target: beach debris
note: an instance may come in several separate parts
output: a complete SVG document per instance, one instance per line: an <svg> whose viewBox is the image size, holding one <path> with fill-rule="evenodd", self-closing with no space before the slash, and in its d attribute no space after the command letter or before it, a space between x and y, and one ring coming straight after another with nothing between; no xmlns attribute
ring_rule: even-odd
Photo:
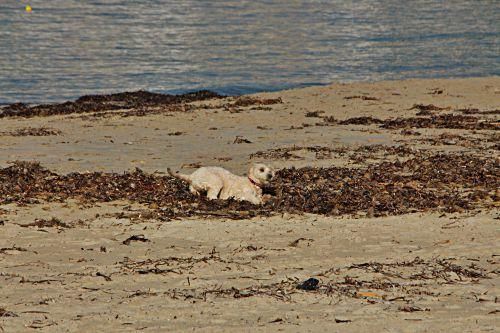
<svg viewBox="0 0 500 333"><path fill-rule="evenodd" d="M234 97L234 99L221 105L219 104L213 104L197 105L196 108L201 109L222 109L231 113L239 113L245 110L251 110L258 111L256 110L269 111L273 109L267 105L279 104L283 103L282 98L268 98L270 99L247 96L237 96L239 97Z"/></svg>
<svg viewBox="0 0 500 333"><path fill-rule="evenodd" d="M15 313L11 311L9 311L4 308L0 307L0 318L9 317L17 317L19 316Z"/></svg>
<svg viewBox="0 0 500 333"><path fill-rule="evenodd" d="M427 94L434 95L440 95L444 93L444 89L438 88L433 88L435 89L431 89L431 91Z"/></svg>
<svg viewBox="0 0 500 333"><path fill-rule="evenodd" d="M31 127L23 127L25 128L20 128L13 131L7 132L0 132L0 136L4 135L5 136L52 136L59 135L62 133L60 130L44 127L35 128Z"/></svg>
<svg viewBox="0 0 500 333"><path fill-rule="evenodd" d="M219 99L225 97L216 93L205 90L178 95L163 94L144 91L127 92L105 95L91 95L83 96L72 102L70 101L58 104L44 104L32 106L22 103L16 103L8 105L0 109L0 118L7 117L29 117L40 116L63 115L78 113L96 113L115 110L133 110L125 115L134 115L138 116L148 114L151 108L175 106L196 101L212 99ZM187 109L177 107L173 111L184 111Z"/></svg>
<svg viewBox="0 0 500 333"><path fill-rule="evenodd" d="M318 126L323 126L326 124L331 124L335 124L338 123L338 120L332 116L325 116L321 118L323 119L323 121L325 124L320 124L322 123L315 124Z"/></svg>
<svg viewBox="0 0 500 333"><path fill-rule="evenodd" d="M244 107L256 105L266 105L279 104L283 103L282 99L278 97L279 98L270 98L268 99L264 98L260 98L248 96L240 96L242 97L237 97L235 101L231 104L226 105L226 106L231 107Z"/></svg>
<svg viewBox="0 0 500 333"><path fill-rule="evenodd" d="M365 298L369 303L381 301L388 302L403 301L407 303L415 297L420 298L422 294L431 297L444 297L439 293L435 293L435 288L442 284L476 285L481 279L489 279L488 269L481 267L479 262L475 262L473 267L466 259L446 258L435 258L424 259L416 257L407 261L355 263L348 266L327 268L318 275L324 277L323 282L313 277L297 284L299 279L295 277L288 277L278 282L254 284L243 288L230 287L224 288L220 285L195 287L191 286L187 289L180 289L176 288L165 291L163 294L174 299L190 301L195 300L207 301L210 296L234 298L263 297L269 297L278 301L287 302L293 301L293 296L300 289L308 292L301 295L306 297L314 295L338 296L352 298ZM118 264L119 272L113 274L183 274L207 265L234 270L242 267L253 267L248 263L222 257L217 253L199 257L168 257L155 259L137 260L126 258ZM402 305L400 311L429 311L408 304L409 308ZM381 275L388 278L380 279Z"/></svg>
<svg viewBox="0 0 500 333"><path fill-rule="evenodd" d="M391 129L414 128L438 128L455 129L478 130L500 130L500 121L496 120L484 120L474 116L450 114L444 114L442 115L434 115L430 117L417 117L403 118L389 119L382 122L380 128Z"/></svg>
<svg viewBox="0 0 500 333"><path fill-rule="evenodd" d="M196 169L202 167L202 163L200 162L194 162L192 163L186 163L181 165L181 168L189 168Z"/></svg>
<svg viewBox="0 0 500 333"><path fill-rule="evenodd" d="M284 322L283 318L277 318L273 320L268 322L269 323L277 323Z"/></svg>
<svg viewBox="0 0 500 333"><path fill-rule="evenodd" d="M53 217L52 218L48 220L44 219L35 219L34 223L24 224L18 224L22 227L30 227L34 226L38 228L53 227L66 228L70 228L71 226L63 222L60 219Z"/></svg>
<svg viewBox="0 0 500 333"><path fill-rule="evenodd" d="M341 154L344 150L344 148L331 148L323 146L294 146L290 147L285 147L270 149L266 151L258 151L248 156L252 159L257 158L274 159L297 160L303 159L304 158L294 154L291 152L303 151L312 152L316 153L316 157L319 159L323 159L331 155L331 153L337 153Z"/></svg>
<svg viewBox="0 0 500 333"><path fill-rule="evenodd" d="M353 321L348 319L343 319L335 318L335 322L338 323L349 323Z"/></svg>
<svg viewBox="0 0 500 333"><path fill-rule="evenodd" d="M323 111L308 111L307 113L306 111L305 117L321 117L321 113L322 114L325 112Z"/></svg>
<svg viewBox="0 0 500 333"><path fill-rule="evenodd" d="M416 110L423 111L434 111L449 110L452 108L448 107L439 107L432 104L424 105L426 104L415 104L408 110L418 109Z"/></svg>
<svg viewBox="0 0 500 333"><path fill-rule="evenodd" d="M253 143L251 141L241 136L236 136L235 141L234 139L233 144L249 143Z"/></svg>
<svg viewBox="0 0 500 333"><path fill-rule="evenodd" d="M426 104L414 104L409 110L417 109L419 111L415 114L418 116L431 116L435 114L431 111L436 111L449 110L452 108L450 107L439 107L432 104L424 105Z"/></svg>
<svg viewBox="0 0 500 333"><path fill-rule="evenodd" d="M310 278L306 280L297 285L297 289L308 291L317 290L319 287L319 283L321 282L317 279L315 278Z"/></svg>
<svg viewBox="0 0 500 333"><path fill-rule="evenodd" d="M417 306L407 305L406 305L398 308L399 311L406 312L426 311L430 311L430 310L426 308L424 309Z"/></svg>
<svg viewBox="0 0 500 333"><path fill-rule="evenodd" d="M0 254L9 254L10 251L19 252L24 252L29 251L25 248L14 246L10 247L6 247L0 248Z"/></svg>
<svg viewBox="0 0 500 333"><path fill-rule="evenodd" d="M381 99L374 97L373 97L362 95L355 95L351 96L347 96L343 98L347 100L352 99L358 99L374 101L378 101Z"/></svg>
<svg viewBox="0 0 500 333"><path fill-rule="evenodd" d="M299 238L289 244L290 247L297 247L301 241L306 241L310 242L314 241L314 240L310 238L306 238L300 237L302 238Z"/></svg>
<svg viewBox="0 0 500 333"><path fill-rule="evenodd" d="M41 329L43 328L52 326L57 325L57 322L50 320L46 317L43 319L37 319L33 320L30 324L26 325L26 327L34 329Z"/></svg>
<svg viewBox="0 0 500 333"><path fill-rule="evenodd" d="M250 154L251 159L260 158L269 159L300 160L305 158L291 153L293 152L314 152L316 159L329 159L334 155L347 157L355 162L359 162L367 159L368 158L374 159L376 154L380 154L385 157L391 155L406 157L414 154L417 150L403 145L394 146L376 145L367 145L348 150L346 147L340 147L332 148L324 146L301 146L283 147L271 149L264 151L260 151Z"/></svg>
<svg viewBox="0 0 500 333"><path fill-rule="evenodd" d="M374 292L357 292L356 295L358 297L379 298L381 298L383 297L379 294Z"/></svg>
<svg viewBox="0 0 500 333"><path fill-rule="evenodd" d="M112 281L111 277L100 272L96 272L96 276L99 277L103 277L106 281L110 282L108 281Z"/></svg>
<svg viewBox="0 0 500 333"><path fill-rule="evenodd" d="M126 200L148 205L155 215L141 214L145 219L148 215L160 220L194 216L216 217L237 219L286 213L311 213L327 215L358 214L372 210L373 216L396 215L422 211L435 210L446 212L493 206L499 199L496 191L500 186L500 160L463 153L432 154L401 146L388 147L376 145L358 147L351 155L364 158L374 153L393 154L410 157L403 161L382 161L358 168L339 167L317 168L310 167L281 169L277 172L276 179L271 186L262 190L273 195L264 205L256 206L249 203L232 200L211 200L192 195L185 183L172 177L146 173L140 169L124 173L106 173L102 172L57 174L34 162L16 162L0 171L0 204L16 203L21 205L35 203L41 200L48 202L60 202L72 198L85 203L109 202L116 200Z"/></svg>
<svg viewBox="0 0 500 333"><path fill-rule="evenodd" d="M323 120L329 124L350 125L364 125L379 124L380 128L391 129L427 128L459 129L472 130L500 130L500 121L492 119L483 119L476 117L467 115L447 114L438 115L426 114L431 117L412 117L406 118L400 117L393 119L382 120L369 116L349 118L345 120L339 121L332 119L324 118Z"/></svg>
<svg viewBox="0 0 500 333"><path fill-rule="evenodd" d="M477 108L465 108L463 109L458 109L454 111L459 112L460 112L464 114L472 114L491 115L500 115L500 109L488 110L480 110Z"/></svg>
<svg viewBox="0 0 500 333"><path fill-rule="evenodd" d="M150 240L146 238L143 234L138 234L140 235L133 235L129 237L121 243L125 245L131 245L129 244L133 241L147 242L150 242Z"/></svg>
<svg viewBox="0 0 500 333"><path fill-rule="evenodd" d="M403 135L407 135L405 136L411 135L416 136L420 136L421 134L420 132L409 129L405 129L401 130L400 134Z"/></svg>
<svg viewBox="0 0 500 333"><path fill-rule="evenodd" d="M359 125L382 124L385 122L381 120L370 116L364 116L362 117L357 117L346 119L347 120L338 121L338 124L343 125L352 125L350 124Z"/></svg>
<svg viewBox="0 0 500 333"><path fill-rule="evenodd" d="M227 162L232 160L234 158L228 157L216 157L213 159L219 161L223 162Z"/></svg>

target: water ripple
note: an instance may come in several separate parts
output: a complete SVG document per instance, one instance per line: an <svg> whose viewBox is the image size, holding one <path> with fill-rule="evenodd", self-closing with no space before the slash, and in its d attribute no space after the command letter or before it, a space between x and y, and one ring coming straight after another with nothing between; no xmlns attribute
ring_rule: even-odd
<svg viewBox="0 0 500 333"><path fill-rule="evenodd" d="M49 102L73 99L84 94L144 89L159 92L181 92L204 88L213 89L221 93L238 94L341 81L395 79L414 77L456 77L500 75L500 7L496 1L341 1L300 0L288 1L170 1L138 1L107 0L81 1L73 0L33 1L31 13L24 12L24 1L6 0L0 6L0 103L25 102Z"/></svg>

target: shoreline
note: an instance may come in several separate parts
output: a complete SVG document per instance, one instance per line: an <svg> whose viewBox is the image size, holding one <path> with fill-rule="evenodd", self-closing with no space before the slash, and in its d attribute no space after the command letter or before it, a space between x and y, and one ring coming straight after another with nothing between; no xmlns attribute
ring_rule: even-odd
<svg viewBox="0 0 500 333"><path fill-rule="evenodd" d="M439 80L456 80L479 79L498 79L500 75L492 75L478 76L470 75L472 76L432 77L412 77L401 79L363 80L341 80L324 83L314 82L297 84L296 86L289 86L285 85L281 87L271 88L254 89L251 91L243 91L240 93L226 93L226 91L235 90L230 88L216 88L204 87L180 90L179 89L163 90L151 90L147 89L106 91L96 91L85 94L64 99L58 101L52 100L35 102L31 101L24 101L18 100L14 102L0 102L0 109L13 104L21 103L30 106L49 105L62 104L68 102L73 102L84 96L98 96L122 94L129 92L147 92L160 95L183 95L195 93L202 91L209 91L227 97L233 97L264 94L267 93L276 93L294 90L298 90L310 88L347 84L361 84L366 83L371 84L375 84L387 82L426 81Z"/></svg>

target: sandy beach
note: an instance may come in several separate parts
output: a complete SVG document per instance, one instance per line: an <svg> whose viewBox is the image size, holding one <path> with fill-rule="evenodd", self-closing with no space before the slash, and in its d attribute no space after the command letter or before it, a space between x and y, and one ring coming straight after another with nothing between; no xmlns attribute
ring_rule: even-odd
<svg viewBox="0 0 500 333"><path fill-rule="evenodd" d="M500 189L500 77L457 79L433 79L337 84L238 97L197 96L175 101L131 100L96 100L56 107L11 106L0 110L0 332L133 332L191 331L210 332L374 332L495 332L500 312L499 219ZM275 186L268 189L271 201L260 208L236 202L214 203L190 195L185 184L166 175L167 167L189 173L199 166L218 165L243 175L251 162L266 162L279 170ZM319 282L307 291L296 286L312 277Z"/></svg>

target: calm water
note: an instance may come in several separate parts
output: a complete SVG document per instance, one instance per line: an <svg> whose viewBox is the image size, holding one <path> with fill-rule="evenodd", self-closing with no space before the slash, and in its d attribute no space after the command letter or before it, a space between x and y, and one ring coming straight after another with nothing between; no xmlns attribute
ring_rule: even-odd
<svg viewBox="0 0 500 333"><path fill-rule="evenodd" d="M225 1L138 1L101 0L87 1L73 0L29 1L34 10L30 13L23 11L27 1L3 0L0 4L0 103L61 101L87 94L143 89L161 92L177 92L205 88L232 94L277 89L338 81L396 79L412 77L455 77L500 75L500 1L315 1L311 0Z"/></svg>

